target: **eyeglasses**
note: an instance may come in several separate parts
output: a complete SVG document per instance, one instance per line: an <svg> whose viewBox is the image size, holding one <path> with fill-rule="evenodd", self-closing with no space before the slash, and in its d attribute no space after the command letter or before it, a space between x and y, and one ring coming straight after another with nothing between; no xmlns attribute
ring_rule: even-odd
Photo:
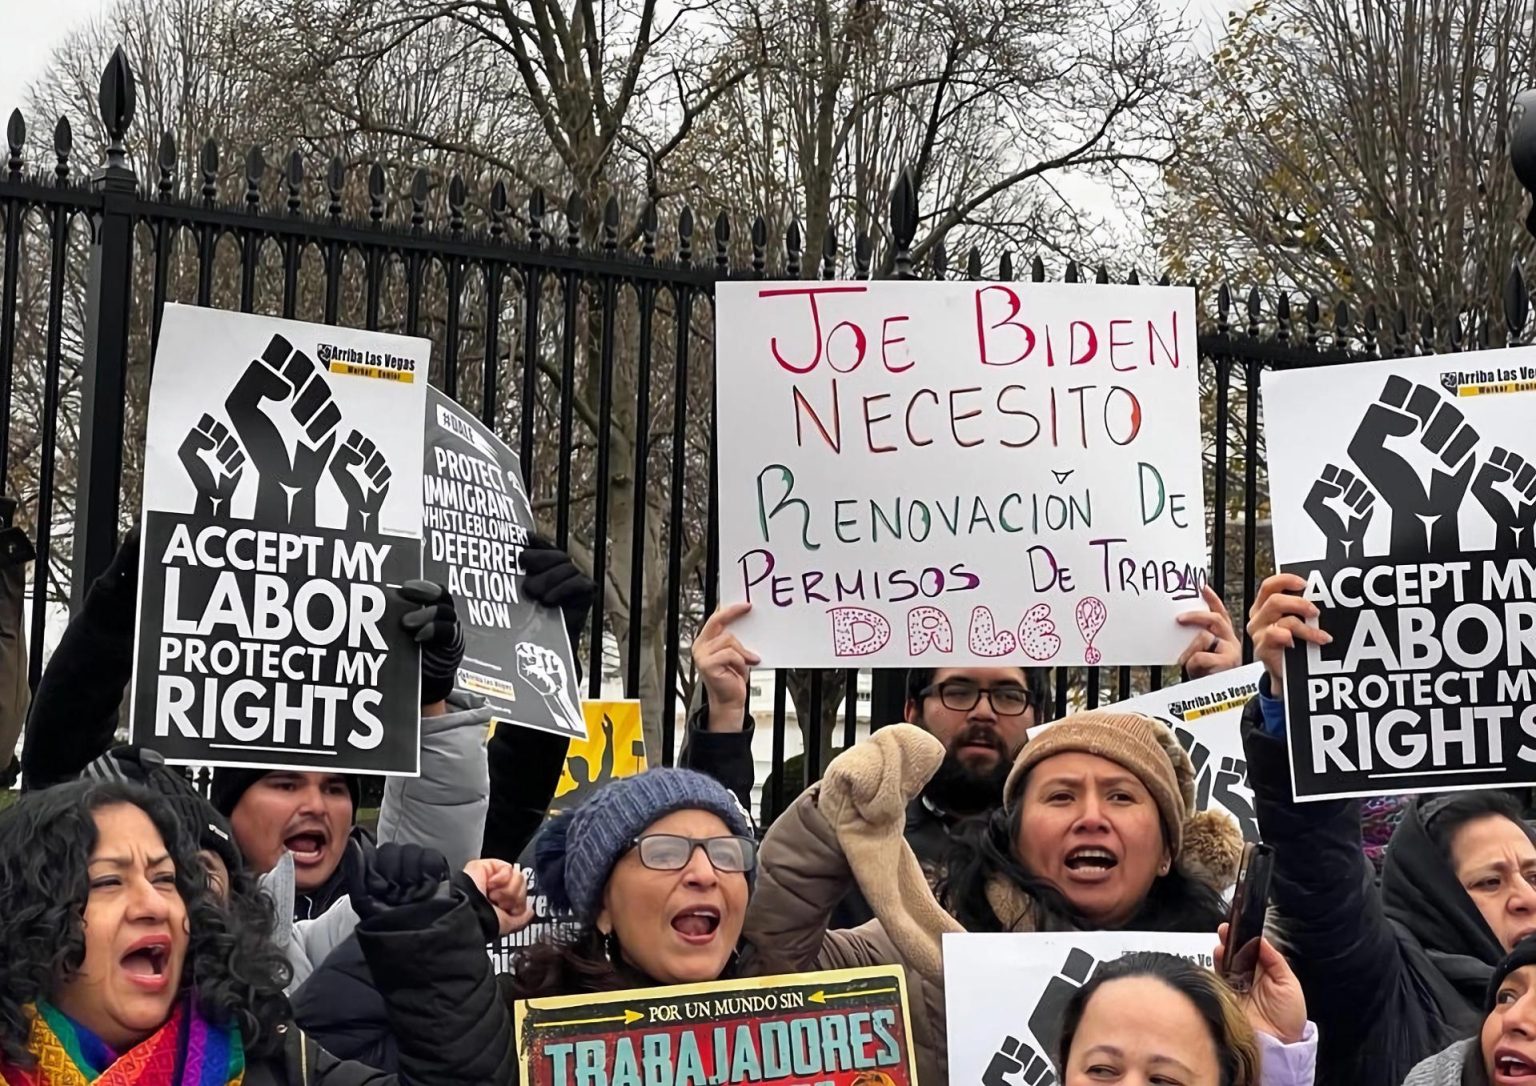
<svg viewBox="0 0 1536 1086"><path fill-rule="evenodd" d="M1020 686L1010 684L987 688L965 680L947 680L940 683L926 687L920 693L923 698L937 694L946 708L958 712L967 712L976 707L983 695L987 696L992 709L997 714L1003 716L1019 716L1034 705L1035 700L1030 691Z"/></svg>
<svg viewBox="0 0 1536 1086"><path fill-rule="evenodd" d="M750 838L738 836L722 836L706 838L694 838L678 835L657 833L640 836L632 840L632 847L637 848L640 861L647 868L660 871L675 871L683 869L689 864L695 850L701 848L716 871L727 873L744 873L755 869L757 863L758 843Z"/></svg>

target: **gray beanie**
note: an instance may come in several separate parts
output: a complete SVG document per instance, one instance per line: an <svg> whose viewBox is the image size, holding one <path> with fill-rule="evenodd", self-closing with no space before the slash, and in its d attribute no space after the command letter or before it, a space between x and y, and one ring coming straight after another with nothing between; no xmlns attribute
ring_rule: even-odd
<svg viewBox="0 0 1536 1086"><path fill-rule="evenodd" d="M750 819L733 794L712 778L689 769L657 768L604 784L582 805L559 813L544 826L534 845L537 890L547 895L553 908L573 913L580 922L590 922L599 911L603 891L611 871L638 835L658 819L679 810L701 810L717 815L734 835L754 837ZM755 872L746 872L750 887Z"/></svg>

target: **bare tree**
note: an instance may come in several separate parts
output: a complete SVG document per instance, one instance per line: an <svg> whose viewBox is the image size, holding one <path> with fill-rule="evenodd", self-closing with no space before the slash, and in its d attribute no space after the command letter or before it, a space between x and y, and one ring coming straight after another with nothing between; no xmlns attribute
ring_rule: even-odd
<svg viewBox="0 0 1536 1086"><path fill-rule="evenodd" d="M1390 5L1363 0L1258 0L1237 16L1204 70L1204 100L1189 116L1190 135L1178 163L1168 171L1169 202L1158 225L1163 251L1177 277L1255 281L1328 297L1342 293L1362 307L1374 304L1384 320L1400 309L1415 332L1427 315L1443 334L1451 323L1501 325L1500 294L1510 263L1533 252L1520 226L1522 193L1506 163L1505 133L1514 94L1536 78L1531 0L1404 0Z"/></svg>

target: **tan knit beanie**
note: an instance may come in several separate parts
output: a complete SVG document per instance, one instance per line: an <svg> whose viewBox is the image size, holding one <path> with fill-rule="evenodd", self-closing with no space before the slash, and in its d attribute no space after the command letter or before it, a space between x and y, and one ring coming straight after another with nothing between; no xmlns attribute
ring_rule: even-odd
<svg viewBox="0 0 1536 1086"><path fill-rule="evenodd" d="M1173 858L1177 858L1182 847L1186 823L1194 814L1194 771L1188 757L1170 730L1153 719L1135 713L1088 711L1070 715L1056 723L1036 731L1019 753L1005 783L1004 802L1010 811L1014 810L1028 772L1038 763L1057 754L1080 752L1105 758L1127 769L1143 783L1158 806Z"/></svg>

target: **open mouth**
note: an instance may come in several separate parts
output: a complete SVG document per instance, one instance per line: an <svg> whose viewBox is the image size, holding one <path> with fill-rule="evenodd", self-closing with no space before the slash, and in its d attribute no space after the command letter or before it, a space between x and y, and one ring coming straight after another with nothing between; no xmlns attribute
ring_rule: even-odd
<svg viewBox="0 0 1536 1086"><path fill-rule="evenodd" d="M322 857L326 843L325 834L315 831L305 831L292 835L284 840L284 846L293 854L295 863L301 865L318 863Z"/></svg>
<svg viewBox="0 0 1536 1086"><path fill-rule="evenodd" d="M1529 1081L1536 1077L1536 1063L1506 1049L1499 1049L1494 1056L1494 1068L1496 1076L1502 1080L1522 1080Z"/></svg>
<svg viewBox="0 0 1536 1086"><path fill-rule="evenodd" d="M1064 864L1069 871L1087 875L1101 874L1106 873L1118 865L1118 858L1107 849L1093 846L1083 846L1071 850L1065 858Z"/></svg>
<svg viewBox="0 0 1536 1086"><path fill-rule="evenodd" d="M720 926L721 920L719 910L711 906L698 906L681 911L672 918L671 925L675 931L687 941L695 943L706 943L711 940Z"/></svg>
<svg viewBox="0 0 1536 1086"><path fill-rule="evenodd" d="M150 936L135 943L120 959L121 967L133 983L150 990L157 990L164 987L169 980L168 972L171 944L169 936Z"/></svg>

